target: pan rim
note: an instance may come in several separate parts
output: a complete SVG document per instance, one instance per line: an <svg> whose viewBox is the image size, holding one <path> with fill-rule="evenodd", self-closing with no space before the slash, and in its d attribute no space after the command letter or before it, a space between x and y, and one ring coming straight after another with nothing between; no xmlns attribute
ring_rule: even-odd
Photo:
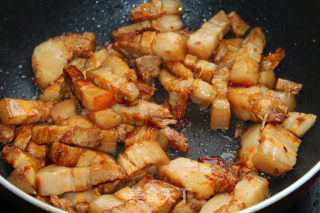
<svg viewBox="0 0 320 213"><path fill-rule="evenodd" d="M238 213L248 213L255 212L273 204L287 196L300 187L310 179L319 171L320 171L320 161L317 161L319 162L315 165L305 174L296 181L281 191L267 199L255 205L241 211ZM16 195L37 207L47 211L61 213L67 213L66 211L62 210L51 205L45 203L26 193L8 181L1 175L0 176L0 184L9 190Z"/></svg>

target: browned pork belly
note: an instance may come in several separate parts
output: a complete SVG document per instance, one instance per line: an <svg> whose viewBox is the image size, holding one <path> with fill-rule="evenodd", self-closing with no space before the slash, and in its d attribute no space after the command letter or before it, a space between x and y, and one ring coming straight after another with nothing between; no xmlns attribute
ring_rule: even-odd
<svg viewBox="0 0 320 213"><path fill-rule="evenodd" d="M35 75L35 80L39 86L43 89L47 87L53 82L57 80L62 74L62 70L68 63L72 58L81 55L86 57L89 53L93 51L95 47L95 37L94 33L88 32L83 33L70 33L52 38L42 43L35 48L32 57L32 65Z"/></svg>

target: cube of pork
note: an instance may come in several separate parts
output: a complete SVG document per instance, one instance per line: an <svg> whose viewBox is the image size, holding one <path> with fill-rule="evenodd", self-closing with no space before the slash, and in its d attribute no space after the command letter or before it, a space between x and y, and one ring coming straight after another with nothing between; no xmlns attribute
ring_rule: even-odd
<svg viewBox="0 0 320 213"><path fill-rule="evenodd" d="M269 88L270 89L274 89L274 87L276 80L276 76L274 72L275 69L278 65L285 57L285 51L283 48L279 48L273 53L270 52L268 55L262 57L262 59L260 67L260 73L259 84L260 84Z"/></svg>
<svg viewBox="0 0 320 213"><path fill-rule="evenodd" d="M31 126L29 125L25 125L27 126L22 126L18 128L17 128L16 132L16 136L14 140L13 145L18 147L24 150L25 149L26 149L29 144L29 143L31 139Z"/></svg>
<svg viewBox="0 0 320 213"><path fill-rule="evenodd" d="M169 164L160 167L159 172L159 178L177 186L185 188L188 191L195 193L195 197L199 199L207 199L211 196L218 192L229 192L233 190L234 185L238 182L238 178L231 173L227 170L217 165L213 166L205 163L200 163L187 158L180 158L173 159Z"/></svg>
<svg viewBox="0 0 320 213"><path fill-rule="evenodd" d="M302 137L314 124L316 120L317 116L312 114L308 114L296 112L289 112L288 117L282 124L282 126L286 129L290 131L299 137Z"/></svg>
<svg viewBox="0 0 320 213"><path fill-rule="evenodd" d="M192 33L188 39L187 44L188 49L188 53L192 54L202 59L208 60L213 53L219 42L222 38L228 31L230 27L230 23L224 11L221 10L207 22L204 23L198 31Z"/></svg>
<svg viewBox="0 0 320 213"><path fill-rule="evenodd" d="M72 116L77 114L76 109L76 101L70 99L58 103L53 107L51 109L51 118L53 119L54 123L59 124L61 121L66 119Z"/></svg>
<svg viewBox="0 0 320 213"><path fill-rule="evenodd" d="M95 84L100 87L107 90L113 91L115 99L118 103L121 103L125 101L130 102L134 101L138 98L139 94L139 90L133 82L129 82L126 78L121 77L113 73L111 68L107 66L102 66L98 68L97 69L86 72L86 75L87 79L91 80Z"/></svg>
<svg viewBox="0 0 320 213"><path fill-rule="evenodd" d="M149 84L152 83L153 79L158 77L159 76L160 68L162 61L161 57L157 56L147 55L146 56L142 56L136 59L135 60L135 64L138 72L140 76L143 81Z"/></svg>
<svg viewBox="0 0 320 213"><path fill-rule="evenodd" d="M7 125L19 125L30 124L34 123L50 121L50 111L54 104L53 102L48 101L48 102L32 100L27 100L7 98L3 98L0 102L0 117L2 124Z"/></svg>
<svg viewBox="0 0 320 213"><path fill-rule="evenodd" d="M90 117L100 128L105 129L109 129L117 126L121 124L122 120L122 119L121 115L109 108L99 111L91 111L90 113Z"/></svg>
<svg viewBox="0 0 320 213"><path fill-rule="evenodd" d="M48 87L50 83L56 81L62 74L62 70L73 57L79 56L86 53L94 50L95 46L95 34L88 32L83 33L69 33L65 35L61 35L44 42L37 46L34 50L32 57L32 67L35 73L35 80L40 87L44 89L44 88Z"/></svg>
<svg viewBox="0 0 320 213"><path fill-rule="evenodd" d="M236 11L232 11L232 12L228 14L228 19L230 20L231 30L234 36L239 37L243 36L250 27L239 15Z"/></svg>
<svg viewBox="0 0 320 213"><path fill-rule="evenodd" d="M278 79L275 88L276 91L289 92L297 96L302 88L302 84L299 84L285 79L279 78Z"/></svg>
<svg viewBox="0 0 320 213"><path fill-rule="evenodd" d="M221 207L228 204L232 198L233 197L232 194L224 193L220 193L222 194L218 194L214 195L210 200L209 198L208 202L201 208L200 213L213 213L215 212Z"/></svg>
<svg viewBox="0 0 320 213"><path fill-rule="evenodd" d="M227 98L221 97L217 97L213 102L211 108L210 128L213 129L222 129L226 130L229 129L231 114L230 104Z"/></svg>
<svg viewBox="0 0 320 213"><path fill-rule="evenodd" d="M229 38L227 39L223 39L216 50L214 55L212 58L214 63L218 64L218 68L219 67L227 66L230 69L232 69L237 53L237 51L241 48L243 40L242 38Z"/></svg>
<svg viewBox="0 0 320 213"><path fill-rule="evenodd" d="M124 52L128 55L133 58L139 57L143 55L153 55L158 56L162 58L164 62L175 61L183 61L185 57L187 47L186 42L186 38L184 35L174 32L163 32L159 33L152 31L146 31L141 34L131 33L121 34L117 42L114 43L114 47L122 52Z"/></svg>
<svg viewBox="0 0 320 213"><path fill-rule="evenodd" d="M138 104L134 106L130 107L124 105L118 104L113 106L112 108L113 110L121 115L123 119L123 122L131 124L141 125L148 124L153 124L160 128L163 128L171 124L176 124L177 122L173 117L173 116L168 109L160 105L150 102L142 100L140 100Z"/></svg>
<svg viewBox="0 0 320 213"><path fill-rule="evenodd" d="M106 164L115 165L116 163L114 159L110 156L107 154L103 153L82 148L79 148L70 146L57 142L53 142L50 146L49 153L48 151L48 156L52 162L59 166L74 167L83 167L97 165L102 165Z"/></svg>
<svg viewBox="0 0 320 213"><path fill-rule="evenodd" d="M14 139L15 135L15 127L13 126L9 126L1 124L0 125L0 142L4 143L6 143L4 144L9 143Z"/></svg>
<svg viewBox="0 0 320 213"><path fill-rule="evenodd" d="M44 101L49 101L58 102L60 99L60 90L61 86L64 81L64 79L65 78L61 77L52 84L43 90L43 91L39 96L39 100Z"/></svg>
<svg viewBox="0 0 320 213"><path fill-rule="evenodd" d="M179 15L181 16L183 12L183 6L180 0L163 0L165 1L159 0L154 0L152 1L144 2L133 9L130 14L130 20L134 22L139 21L158 18L164 15Z"/></svg>
<svg viewBox="0 0 320 213"><path fill-rule="evenodd" d="M169 159L165 152L163 151L158 142L154 141L140 141L127 148L124 153L120 154L118 158L118 162L125 171L128 176L132 177L140 172L147 167L153 165L157 167L167 164L169 161Z"/></svg>
<svg viewBox="0 0 320 213"><path fill-rule="evenodd" d="M220 208L216 213L229 212L236 212L254 205L266 199L269 194L268 183L266 179L261 177L254 173L250 173L243 177L241 181L236 184L233 194L233 197L229 204L226 205Z"/></svg>
<svg viewBox="0 0 320 213"><path fill-rule="evenodd" d="M123 178L120 167L116 165L106 165L86 167L78 167L74 168L62 167L54 165L50 165L46 167L39 170L36 176L38 189L41 196L56 195L62 194L66 192L77 191L83 191L89 189L94 185L108 181L112 181Z"/></svg>
<svg viewBox="0 0 320 213"><path fill-rule="evenodd" d="M256 169L267 174L274 176L280 176L291 170L295 164L297 155L297 150L301 142L302 141L291 133L280 126L273 126L272 124L268 124L261 132L261 143L256 154L252 160L254 164Z"/></svg>
<svg viewBox="0 0 320 213"><path fill-rule="evenodd" d="M236 58L234 64L230 73L230 83L241 86L252 86L257 84L259 79L259 66L261 59L261 55L263 51L264 47L266 43L264 34L261 29L261 28L257 27L251 30L251 31L243 42L242 47L238 50Z"/></svg>
<svg viewBox="0 0 320 213"><path fill-rule="evenodd" d="M6 145L3 149L2 152L2 156L6 161L7 163L12 165L12 167L18 171L20 177L24 179L23 181L29 185L28 188L33 187L31 188L36 189L36 174L38 170L39 166L38 161L37 161L29 154L23 150L18 147L10 147Z"/></svg>

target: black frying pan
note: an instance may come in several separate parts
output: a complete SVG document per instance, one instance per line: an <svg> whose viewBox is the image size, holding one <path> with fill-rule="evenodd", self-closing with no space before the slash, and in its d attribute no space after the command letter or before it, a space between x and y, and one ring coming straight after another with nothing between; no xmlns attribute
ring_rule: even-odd
<svg viewBox="0 0 320 213"><path fill-rule="evenodd" d="M40 91L32 81L31 56L35 46L51 37L67 32L75 32L92 31L96 33L97 45L102 45L110 42L111 31L123 25L128 24L128 16L130 11L143 1L139 0L125 1L121 0L101 1L84 0L56 1L52 0L34 1L11 1L1 1L0 12L0 98L6 97L30 99L36 99ZM266 35L267 42L265 53L272 51L281 46L286 50L287 57L276 70L277 76L289 79L303 84L303 90L298 99L297 111L308 112L320 116L320 1L295 1L287 0L279 1L207 0L201 1L192 0L183 2L184 10L183 20L186 28L193 30L198 29L202 22L213 16L218 10L223 9L227 12L235 10L248 22L251 27L258 26L262 27ZM181 131L189 138L190 150L185 156L195 159L207 155L220 155L227 160L233 160L236 156L236 152L239 147L238 142L232 138L235 122L232 122L230 131L213 131L208 127L210 113L201 111L194 105L190 103L186 115L187 127ZM319 118L314 127L307 133L299 150L298 160L295 168L284 176L270 179L270 190L272 196L284 189L296 181L318 163L320 159L320 129ZM10 169L2 160L0 166L0 174L5 177L9 175ZM166 94L163 92L156 97L157 101L163 100ZM12 196L3 186L1 195ZM180 154L173 151L169 151L170 158Z"/></svg>

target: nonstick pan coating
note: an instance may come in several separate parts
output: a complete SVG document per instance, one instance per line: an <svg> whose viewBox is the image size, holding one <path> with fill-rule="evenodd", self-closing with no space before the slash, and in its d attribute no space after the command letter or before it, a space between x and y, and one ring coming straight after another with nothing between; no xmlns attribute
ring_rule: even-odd
<svg viewBox="0 0 320 213"><path fill-rule="evenodd" d="M133 0L129 1L118 0L108 1L75 0L65 1L44 0L32 1L2 1L0 9L0 98L7 97L29 99L36 99L40 91L32 81L31 56L35 46L51 37L67 32L78 32L91 31L96 33L98 46L111 42L111 31L129 23L128 18L129 12L142 1ZM192 0L183 2L184 8L183 20L186 28L193 30L198 29L200 25L214 15L218 10L222 9L228 12L235 10L248 22L251 27L260 26L266 34L267 44L265 50L265 54L282 46L286 51L286 57L276 70L277 76L289 79L303 84L303 89L298 98L297 111L305 112L320 115L320 20L320 1L274 1L262 0L258 1L210 0L198 1ZM181 130L189 139L190 149L185 156L195 159L207 155L219 155L228 160L234 159L239 145L238 141L232 138L236 121L233 120L230 131L214 131L209 128L210 113L206 111L200 111L197 106L190 103L186 115L187 127ZM299 149L297 163L293 170L282 177L270 178L271 196L284 189L297 180L315 165L320 159L320 130L319 118L315 125L305 136ZM0 174L6 177L11 170L2 159L0 165ZM162 91L155 99L159 101L166 97L166 93ZM170 157L182 155L173 151L169 152Z"/></svg>

